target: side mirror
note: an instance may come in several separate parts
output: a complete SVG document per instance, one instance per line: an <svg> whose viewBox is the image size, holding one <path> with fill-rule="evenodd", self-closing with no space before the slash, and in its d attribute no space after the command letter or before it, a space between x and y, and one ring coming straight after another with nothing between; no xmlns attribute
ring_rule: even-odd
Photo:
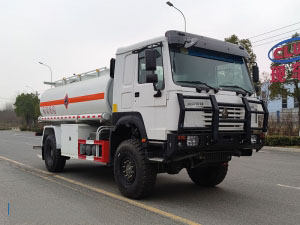
<svg viewBox="0 0 300 225"><path fill-rule="evenodd" d="M155 71L156 69L156 50L151 49L147 49L146 51L145 49L145 57L146 71Z"/></svg>
<svg viewBox="0 0 300 225"><path fill-rule="evenodd" d="M252 70L253 82L256 83L259 81L259 67L257 65L253 65L255 66L252 66Z"/></svg>
<svg viewBox="0 0 300 225"><path fill-rule="evenodd" d="M110 77L113 78L114 78L115 66L115 59L113 58L111 58L110 63Z"/></svg>
<svg viewBox="0 0 300 225"><path fill-rule="evenodd" d="M146 77L146 83L153 83L154 84L158 82L158 78L157 74L153 74L155 73L151 74L147 74Z"/></svg>

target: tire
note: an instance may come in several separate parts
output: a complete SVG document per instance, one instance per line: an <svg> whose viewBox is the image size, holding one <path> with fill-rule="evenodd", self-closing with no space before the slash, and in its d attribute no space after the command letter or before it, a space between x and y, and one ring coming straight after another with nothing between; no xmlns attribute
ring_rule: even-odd
<svg viewBox="0 0 300 225"><path fill-rule="evenodd" d="M44 146L44 155L45 163L46 167L49 172L62 172L65 166L66 161L66 157L61 156L61 151L60 149L56 149L56 140L54 135L52 134L51 134L46 137L46 138Z"/></svg>
<svg viewBox="0 0 300 225"><path fill-rule="evenodd" d="M196 184L202 186L209 187L213 187L219 184L223 181L227 174L228 168L228 163L224 163L217 166L200 167L187 169L188 174L192 181Z"/></svg>
<svg viewBox="0 0 300 225"><path fill-rule="evenodd" d="M129 198L136 199L140 199L150 195L154 188L156 180L157 173L157 169L155 168L155 164L151 164L146 162L145 154L139 141L134 139L130 139L122 142L117 149L114 160L114 174L115 180L121 193L125 196Z"/></svg>

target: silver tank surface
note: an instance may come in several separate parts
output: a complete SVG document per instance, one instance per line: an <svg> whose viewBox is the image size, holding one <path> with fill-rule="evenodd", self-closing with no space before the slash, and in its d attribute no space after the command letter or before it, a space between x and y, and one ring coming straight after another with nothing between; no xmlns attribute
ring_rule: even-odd
<svg viewBox="0 0 300 225"><path fill-rule="evenodd" d="M40 101L40 110L42 117L72 115L95 114L103 113L111 115L112 109L113 85L113 81L109 75L109 70L104 70L100 76L84 76L77 78L69 78L55 83L56 87L46 90L42 95Z"/></svg>

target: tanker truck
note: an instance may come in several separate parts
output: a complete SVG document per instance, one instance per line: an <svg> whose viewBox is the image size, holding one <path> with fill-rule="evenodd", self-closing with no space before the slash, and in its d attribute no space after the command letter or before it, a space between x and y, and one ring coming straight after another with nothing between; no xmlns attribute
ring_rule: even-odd
<svg viewBox="0 0 300 225"><path fill-rule="evenodd" d="M44 125L40 149L48 172L62 172L68 159L90 160L113 167L115 181L120 191L125 196L136 200L150 195L153 191L158 173L178 174L182 169L186 169L189 176L194 183L200 186L213 187L221 183L227 174L229 161L235 156L251 156L254 150L258 151L263 147L265 134L267 130L268 113L265 103L256 97L255 84L259 79L257 64L248 69L249 56L246 50L241 46L202 36L179 31L167 31L164 36L159 37L117 49L116 56L110 60L110 68L102 68L49 83L52 87L43 93L40 100L41 115L39 119Z"/></svg>

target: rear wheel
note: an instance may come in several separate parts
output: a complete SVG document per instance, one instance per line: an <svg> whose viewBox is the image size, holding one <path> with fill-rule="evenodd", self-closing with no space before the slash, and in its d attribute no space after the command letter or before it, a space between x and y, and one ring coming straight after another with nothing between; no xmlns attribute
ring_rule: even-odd
<svg viewBox="0 0 300 225"><path fill-rule="evenodd" d="M53 134L49 134L51 135L48 135L45 141L44 148L44 154L45 164L48 171L53 172L61 172L64 168L66 161L66 157L62 156L61 155L61 150L56 148L56 140L54 135Z"/></svg>
<svg viewBox="0 0 300 225"><path fill-rule="evenodd" d="M147 163L146 160L145 154L139 141L134 139L130 139L122 142L119 146L116 152L114 160L114 176L119 189L122 194L127 197L135 199L139 199L150 195L154 188L157 174L157 171L154 164Z"/></svg>
<svg viewBox="0 0 300 225"><path fill-rule="evenodd" d="M215 186L219 184L223 181L227 174L228 168L228 163L222 163L222 164L214 166L203 167L191 168L187 169L188 174L192 181L196 184L202 186L211 187Z"/></svg>

